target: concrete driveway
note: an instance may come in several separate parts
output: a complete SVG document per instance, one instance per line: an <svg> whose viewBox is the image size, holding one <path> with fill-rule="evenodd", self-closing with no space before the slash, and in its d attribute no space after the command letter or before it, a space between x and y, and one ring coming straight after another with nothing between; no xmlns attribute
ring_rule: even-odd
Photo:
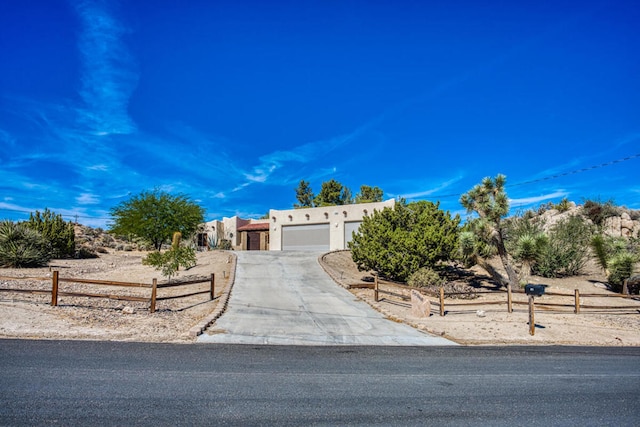
<svg viewBox="0 0 640 427"><path fill-rule="evenodd" d="M221 318L198 338L198 342L217 343L294 345L388 345L403 346L426 345L456 345L441 337L432 336L405 325L387 320L379 313L333 282L320 266L317 259L320 254L305 252L270 252L249 251L239 252L235 283L227 310Z"/></svg>

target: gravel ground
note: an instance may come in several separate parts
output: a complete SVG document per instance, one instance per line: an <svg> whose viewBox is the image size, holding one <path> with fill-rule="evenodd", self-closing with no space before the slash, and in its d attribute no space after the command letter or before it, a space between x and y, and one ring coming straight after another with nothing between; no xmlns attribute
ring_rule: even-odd
<svg viewBox="0 0 640 427"><path fill-rule="evenodd" d="M51 306L51 295L10 292L0 292L0 338L76 339L165 342L191 342L195 340L195 330L207 323L216 309L230 282L230 275L235 272L235 254L221 251L198 252L196 266L186 271L181 271L171 280L210 280L210 274L215 273L215 299L210 301L207 294L183 298L158 301L155 314L149 312L149 302L142 302L60 295L57 307ZM147 254L138 252L116 252L102 255L96 259L70 260L53 260L49 267L33 269L0 269L0 275L4 277L38 277L46 280L11 280L0 277L0 288L40 289L50 291L52 271L57 270L61 278L79 278L150 284L155 277L161 284L167 281L154 268L142 265L142 258ZM62 281L59 286L60 292L76 292L108 294L122 296L150 297L151 289L66 283ZM210 290L210 282L175 288L158 289L158 297Z"/></svg>
<svg viewBox="0 0 640 427"><path fill-rule="evenodd" d="M469 300L447 300L447 313L443 318L439 314L436 296L427 297L433 302L431 316L424 318L412 316L410 302L384 294L379 302L374 302L372 289L351 289L352 293L394 321L402 322L463 344L473 345L514 344L622 346L640 346L640 301L603 297L611 294L601 283L604 279L597 269L591 269L583 276L554 280L532 277L531 283L548 283L547 292L560 292L573 295L574 289L579 289L581 294L600 294L602 298L583 298L583 304L603 306L630 306L634 308L619 310L583 310L576 316L571 308L536 308L534 337L529 334L527 305L515 305L513 313L507 313L506 305L481 304L506 300L505 294L496 292ZM50 306L51 295L0 291L0 338L75 339L187 343L195 341L196 334L223 311L235 270L235 256L232 252L212 251L198 253L198 263L193 269L179 272L174 280L207 279L213 272L216 278L215 299L210 302L206 295L159 301L155 313L149 313L149 302L136 302L98 298L61 296L57 307ZM26 279L17 281L0 278L0 288L14 287L50 291L52 270L58 270L61 277L87 278L151 284L153 277L163 281L158 271L141 263L144 252L112 252L89 260L54 260L49 267L36 269L0 269L0 276L44 278L44 280ZM362 284L366 274L357 270L347 250L325 254L318 261L339 285ZM60 284L60 291L103 293L149 297L150 289L111 287L64 283ZM457 289L495 289L496 285L479 269L469 269L456 282ZM159 289L158 296L166 296L180 292L206 291L209 285L204 283L183 288ZM408 295L408 290L388 282L381 281L381 289ZM572 304L573 298L545 297L536 301ZM514 301L526 302L525 295L514 295ZM469 302L482 305L454 306L450 304Z"/></svg>
<svg viewBox="0 0 640 427"><path fill-rule="evenodd" d="M535 331L532 337L529 332L529 321L528 305L514 305L512 314L507 312L506 294L501 292L480 295L470 300L445 300L446 316L439 315L438 295L428 297L432 304L430 317L416 317L412 315L410 301L380 293L381 300L375 303L372 289L351 289L352 293L393 320L406 323L431 333L443 336L461 344L474 345L501 345L505 344L542 345L640 346L640 300L607 297L611 294L602 283L605 277L593 266L586 269L586 275L561 279L532 277L530 282L550 285L545 289L550 293L562 293L572 295L568 297L544 296L536 299L537 303L558 303L572 305L574 290L578 288L581 295L596 294L603 297L582 298L582 304L597 306L632 306L628 309L581 309L580 314L574 314L572 307L549 307L537 306L535 310ZM363 278L371 275L357 270L349 251L337 251L322 256L319 262L337 283L347 288L351 285L363 283ZM496 285L479 267L464 271L457 281L458 289L465 287L472 290L487 290L496 289ZM409 295L409 291L390 282L380 281L381 289ZM514 294L514 301L528 302L525 294ZM503 300L503 304L484 304ZM454 306L467 303L480 304ZM492 264L499 269L497 263Z"/></svg>

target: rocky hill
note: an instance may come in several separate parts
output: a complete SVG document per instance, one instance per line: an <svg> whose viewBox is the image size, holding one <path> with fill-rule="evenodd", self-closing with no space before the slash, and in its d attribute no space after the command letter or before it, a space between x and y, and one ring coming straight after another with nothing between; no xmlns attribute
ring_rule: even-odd
<svg viewBox="0 0 640 427"><path fill-rule="evenodd" d="M546 229L551 228L560 221L572 216L578 215L584 217L590 224L594 224L600 226L604 234L613 237L638 238L640 235L640 210L633 210L623 207L619 207L608 204L586 203L583 205L578 205L573 202L568 202L564 209L559 210L556 205L552 205L547 208L541 208L538 213Z"/></svg>
<svg viewBox="0 0 640 427"><path fill-rule="evenodd" d="M94 228L82 225L74 225L75 236L76 252L78 258L90 258L97 257L99 253L106 253L110 251L130 251L142 249L136 243L130 242L117 238L100 228Z"/></svg>

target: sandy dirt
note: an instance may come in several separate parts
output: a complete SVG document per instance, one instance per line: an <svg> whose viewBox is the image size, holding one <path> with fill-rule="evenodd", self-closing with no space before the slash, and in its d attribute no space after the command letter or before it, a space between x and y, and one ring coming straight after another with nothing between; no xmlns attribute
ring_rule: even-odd
<svg viewBox="0 0 640 427"><path fill-rule="evenodd" d="M640 301L605 297L612 294L602 284L604 277L594 268L584 276L562 279L532 278L531 282L548 284L547 292L567 293L570 297L540 297L535 302L573 304L573 293L576 288L583 294L598 294L604 297L583 298L583 304L602 306L631 306L624 309L582 309L580 314L574 314L572 307L535 307L535 336L529 335L527 297L522 294L514 294L514 300L524 303L514 305L514 313L507 313L506 294L496 291L467 300L446 300L446 316L439 316L437 295L428 297L432 303L432 314L427 318L412 317L410 302L383 293L379 302L374 302L372 289L351 289L352 293L394 321L402 322L463 344L473 345L516 344L623 346L640 346ZM0 296L0 338L73 339L193 343L198 333L222 313L231 287L235 270L235 257L231 251L198 252L198 263L193 269L179 272L173 280L207 279L214 272L216 279L215 298L213 302L205 295L159 301L155 313L149 313L149 303L82 297L60 296L57 307L51 306L51 293L33 294L1 291ZM58 270L61 278L68 277L142 283L151 283L153 278L166 282L158 271L141 263L144 252L113 252L96 259L78 260L53 260L50 267L35 269L0 269L0 276L44 278L16 280L0 278L0 288L15 288L50 291L52 270ZM320 256L319 263L337 283L345 287L365 283L362 279L370 275L357 270L348 251L339 251ZM66 283L62 282L59 291L98 293L150 297L150 288L125 288ZM496 290L496 285L478 268L465 271L456 287L474 290ZM209 285L204 283L183 288L159 289L158 297L207 290ZM380 289L408 295L409 290L381 280ZM453 306L470 302L481 305ZM503 300L501 305L485 304Z"/></svg>
<svg viewBox="0 0 640 427"><path fill-rule="evenodd" d="M490 293L477 295L474 299L445 299L445 316L440 316L438 294L427 297L431 302L431 314L428 318L411 316L411 301L381 293L379 302L375 302L373 289L351 289L352 293L393 320L406 323L428 332L448 338L461 344L474 345L499 345L503 344L536 345L640 346L640 299L626 299L609 297L614 294L603 285L604 277L595 266L588 266L585 270L585 275L560 279L551 279L533 276L529 279L531 284L547 284L546 293L567 293L568 297L546 295L535 299L534 323L535 327L534 336L530 335L528 303L528 297L522 293L514 294L513 300L523 304L514 304L512 313L507 313L507 293L495 291L496 286L484 271L477 267L463 271L464 275L456 280L458 288L466 288L472 291L494 291ZM338 251L327 254L320 258L321 264L336 282L347 288L351 285L363 283L363 278L372 275L358 271L348 251ZM610 307L594 309L581 308L579 315L574 313L574 289L579 289L580 295L595 294L597 297L581 297L581 305ZM410 291L393 283L380 280L379 285L380 289L409 296ZM543 307L541 303L564 304L568 307ZM631 308L614 309L615 306L627 306ZM499 305L487 304L501 301ZM470 303L475 305L452 305ZM499 268L497 263L492 264Z"/></svg>
<svg viewBox="0 0 640 427"><path fill-rule="evenodd" d="M212 302L207 294L183 298L158 301L155 313L150 313L149 302L125 301L99 298L60 296L57 307L51 306L51 293L37 294L10 292L0 292L0 338L75 339L159 342L191 342L195 340L195 330L204 327L216 312L230 283L230 274L235 273L235 257L231 252L213 251L197 253L197 266L185 271L179 271L172 281L183 280L210 279L211 273L215 274L215 298ZM41 277L47 280L12 280L0 278L0 288L40 289L50 291L52 271L58 270L60 278L79 278L151 284L155 277L160 284L168 281L153 267L141 265L145 252L116 252L107 254L100 254L100 258L79 260L53 260L48 268L28 269L0 269L0 277ZM150 297L151 289L92 285L61 282L59 286L60 292L78 292ZM176 288L158 289L158 297L210 290L210 282Z"/></svg>

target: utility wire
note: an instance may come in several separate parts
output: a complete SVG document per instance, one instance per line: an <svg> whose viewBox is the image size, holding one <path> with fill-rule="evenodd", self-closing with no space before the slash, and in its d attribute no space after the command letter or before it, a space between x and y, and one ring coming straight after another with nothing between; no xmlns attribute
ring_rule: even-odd
<svg viewBox="0 0 640 427"><path fill-rule="evenodd" d="M562 177L580 173L609 166L626 161L636 158L640 157L640 153L623 158L596 165L585 168L575 170L557 174L552 175L533 180L507 185L507 187L512 187L526 185L538 182L555 179Z"/></svg>
<svg viewBox="0 0 640 427"><path fill-rule="evenodd" d="M589 171L609 166L636 158L640 158L640 153L633 155L592 166L552 175L532 180L512 184L508 184L504 187L513 187L527 185L535 183L559 178ZM460 197L460 194L457 193L453 194L437 195L431 195L432 198L438 198Z"/></svg>
<svg viewBox="0 0 640 427"><path fill-rule="evenodd" d="M610 166L640 157L640 152L626 157L595 165L588 167L565 172L551 175L535 179L512 184L507 184L506 187L511 187L522 186L545 181L556 179L585 172ZM106 220L112 219L112 217L98 217L82 215L68 214L61 214L62 217L80 219L78 218ZM459 193L452 194L436 195L432 195L431 198L440 199L454 197L460 197ZM4 211L24 213L31 213L31 211L20 209L0 208L0 211Z"/></svg>

